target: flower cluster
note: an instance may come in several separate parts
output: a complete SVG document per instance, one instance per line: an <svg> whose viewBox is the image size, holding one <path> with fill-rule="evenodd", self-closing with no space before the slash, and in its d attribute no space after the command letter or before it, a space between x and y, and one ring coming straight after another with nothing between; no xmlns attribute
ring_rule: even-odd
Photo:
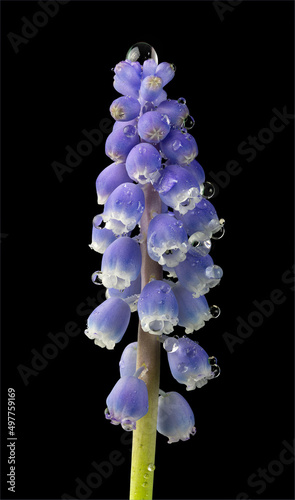
<svg viewBox="0 0 295 500"><path fill-rule="evenodd" d="M158 64L157 58L148 58L140 62L139 43L129 51L127 58L114 67L114 87L121 95L112 102L109 112L115 121L112 131L106 140L105 153L112 163L99 174L96 181L97 202L104 208L93 220L91 249L102 254L101 268L92 275L93 282L106 287L106 300L89 315L85 333L98 346L113 349L126 332L132 313L137 312L142 329L148 335L157 336L165 349L172 376L189 390L201 387L220 373L215 357L210 357L198 343L185 336L181 337L171 336L176 326L184 328L187 335L203 327L208 320L219 315L219 308L208 305L205 295L220 282L223 272L210 255L211 239L217 239L224 231L224 220L218 218L215 208L208 200L204 170L197 160L198 147L194 138L189 132L194 123L184 98L168 99L165 88L175 75L175 65L165 62ZM120 378L107 398L106 418L128 430L136 429L136 422L148 412L148 397L146 384L141 378L143 367L136 371L137 342L132 342L125 348L120 361ZM169 438L169 443L186 440L196 432L193 412L185 399L178 392L160 392L158 407L158 431ZM146 245L149 257L163 267L163 280L151 279L145 286L141 287L141 272L142 260L141 245ZM150 184L159 196L162 209L153 213L146 234L139 234L146 203L144 188Z"/></svg>

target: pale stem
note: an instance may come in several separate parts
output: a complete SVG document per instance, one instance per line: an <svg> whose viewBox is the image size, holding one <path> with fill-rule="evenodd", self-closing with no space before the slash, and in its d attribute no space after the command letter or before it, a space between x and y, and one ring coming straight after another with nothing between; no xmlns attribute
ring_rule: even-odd
<svg viewBox="0 0 295 500"><path fill-rule="evenodd" d="M153 495L153 487L156 443L158 402L160 374L160 350L161 344L156 335L151 334L144 332L139 323L138 334L137 361L137 369L145 363L147 369L142 377L147 386L149 398L149 409L147 414L136 423L136 429L133 434L131 473L130 494L130 500L151 500ZM141 244L142 262L141 278L142 282L141 287L143 288L152 278L161 280L163 276L162 267L150 258L147 252L147 246L146 239L148 227L154 213L161 213L161 201L159 195L154 189L152 185L148 183L142 188L145 195L145 209L140 222L143 241Z"/></svg>

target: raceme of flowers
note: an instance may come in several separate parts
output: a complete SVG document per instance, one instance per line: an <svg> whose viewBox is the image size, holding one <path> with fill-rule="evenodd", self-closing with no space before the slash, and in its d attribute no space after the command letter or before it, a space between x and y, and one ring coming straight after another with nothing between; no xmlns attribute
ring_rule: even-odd
<svg viewBox="0 0 295 500"><path fill-rule="evenodd" d="M191 334L221 312L216 306L209 307L205 295L220 282L223 272L209 254L212 238L218 239L224 232L224 220L219 218L206 193L211 184L205 182L204 170L197 161L198 147L194 138L188 131L194 123L184 98L168 99L165 87L174 78L175 66L166 62L158 64L156 58L147 58L141 65L137 58L137 49L135 45L127 59L118 63L114 69L114 87L121 95L111 103L110 112L115 121L112 131L106 140L105 151L112 163L99 174L96 181L97 202L104 208L93 220L91 249L102 254L101 269L92 274L93 283L106 286L106 299L89 316L85 333L98 346L113 349L126 333L132 313L137 313L143 330L148 335L156 335L165 349L172 376L189 391L201 387L221 373L215 357L209 356L199 344L186 336L172 336L176 326L184 328L185 334ZM120 378L108 396L105 416L115 425L121 424L125 430L135 430L137 421L148 412L148 396L146 384L140 377L145 368L136 369L137 342L133 341L124 349L120 362ZM188 439L196 432L194 415L187 401L177 392L164 392L160 390L158 409L158 432L168 437L170 443ZM144 242L138 231L145 206L144 186L149 182L157 192L162 202L162 212L153 214L145 241L150 258L163 267L163 280L152 279L141 291L141 269L142 261L140 245Z"/></svg>

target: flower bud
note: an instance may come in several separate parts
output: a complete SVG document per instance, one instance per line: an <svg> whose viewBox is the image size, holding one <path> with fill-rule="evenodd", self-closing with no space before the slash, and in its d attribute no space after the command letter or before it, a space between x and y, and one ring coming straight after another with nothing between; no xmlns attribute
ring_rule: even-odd
<svg viewBox="0 0 295 500"><path fill-rule="evenodd" d="M166 100L157 106L157 111L164 114L168 116L170 123L171 128L179 128L184 126L184 122L189 113L188 107L184 104L180 103L176 100Z"/></svg>
<svg viewBox="0 0 295 500"><path fill-rule="evenodd" d="M196 298L207 293L210 289L218 284L223 274L222 270L219 266L215 265L211 256L209 255L202 256L188 251L186 255L186 260L180 263L174 269L178 278L180 283L186 288L193 293Z"/></svg>
<svg viewBox="0 0 295 500"><path fill-rule="evenodd" d="M188 133L184 133L176 129L171 131L166 137L161 140L160 147L163 153L172 163L176 163L182 166L190 164L195 158L198 154L198 147L196 142L192 135Z"/></svg>
<svg viewBox="0 0 295 500"><path fill-rule="evenodd" d="M143 140L150 143L158 143L166 137L170 130L169 120L168 120L167 116L157 112L158 111L148 111L142 115L139 119L138 124L138 133Z"/></svg>
<svg viewBox="0 0 295 500"><path fill-rule="evenodd" d="M97 203L101 205L105 204L110 194L120 185L127 182L130 182L131 180L126 170L125 163L112 163L112 164L102 170L102 171L98 176L96 180Z"/></svg>
<svg viewBox="0 0 295 500"><path fill-rule="evenodd" d="M138 100L131 96L122 96L113 101L110 107L110 111L111 115L115 120L122 121L126 121L135 119L139 115L140 111L140 104Z"/></svg>
<svg viewBox="0 0 295 500"><path fill-rule="evenodd" d="M137 347L138 343L136 342L132 342L126 346L122 353L119 363L120 375L121 377L126 376L134 376L135 372L136 372L137 354Z"/></svg>
<svg viewBox="0 0 295 500"><path fill-rule="evenodd" d="M151 144L147 143L140 143L132 148L127 157L126 162L126 169L128 174L130 178L139 183L144 184L152 181L157 178L159 169L161 168L161 156L157 149Z"/></svg>
<svg viewBox="0 0 295 500"><path fill-rule="evenodd" d="M119 127L111 132L111 134L107 137L105 145L105 151L106 155L110 158L116 163L121 163L125 162L129 152L139 141L139 137L134 126L127 125L124 127Z"/></svg>
<svg viewBox="0 0 295 500"><path fill-rule="evenodd" d="M172 289L177 301L179 310L178 317L179 318L178 325L185 328L185 333L188 334L198 330L204 326L206 321L212 318L208 304L206 298L202 296L195 298L191 292L185 288L178 282L172 287Z"/></svg>

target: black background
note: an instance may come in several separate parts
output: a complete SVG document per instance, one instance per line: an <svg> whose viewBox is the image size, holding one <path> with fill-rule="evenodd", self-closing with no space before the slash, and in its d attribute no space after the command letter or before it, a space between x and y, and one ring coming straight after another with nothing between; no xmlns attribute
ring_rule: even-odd
<svg viewBox="0 0 295 500"><path fill-rule="evenodd" d="M220 286L210 292L208 301L221 307L222 315L193 336L210 354L217 357L222 371L221 376L200 390L188 392L170 376L165 356L162 363L161 387L166 391L177 390L187 398L195 413L197 433L190 441L167 446L164 436L158 437L154 499L237 498L243 491L245 498L293 498L293 465L288 465L259 493L259 485L248 485L248 477L279 459L284 440L291 443L293 439L293 212L293 118L251 162L250 155L238 151L239 145L269 126L275 109L293 114L294 65L293 44L293 2L250 2L246 0L219 15L212 2L71 2L60 7L59 13L15 52L8 38L10 32L21 35L24 15L30 21L41 8L37 2L2 2L2 320L2 497L30 499L76 497L76 477L84 481L93 470L92 464L107 461L114 450L120 451L124 460L91 494L90 498L128 498L130 458L130 446L122 440L125 435L121 428L112 426L104 419L105 399L119 377L118 363L123 347L136 338L136 313L124 338L113 352L99 349L83 335L87 317L95 305L86 305L87 296L99 304L103 299L102 291L90 282L90 274L100 267L100 256L89 249L92 217L102 210L96 203L95 180L99 172L111 163L104 153L105 132L102 143L59 181L52 167L54 160L65 164L66 146L76 148L83 137L82 130L98 128L101 119L109 118L109 106L118 95L112 87L112 69L125 55L130 46L139 41L147 41L157 50L159 60L176 64L176 76L166 87L169 98L185 97L196 124L192 132L199 146L199 160L209 179L223 171L230 160L236 160L242 168L238 176L231 175L213 202L220 216L226 219L226 236L214 245L211 256L225 271ZM41 353L50 341L47 334L62 332L70 321L82 332L56 353L45 368L28 376L26 386L18 370L19 364L31 368L32 348ZM6 392L9 386L16 390L16 486L16 494L8 493L5 482L7 456ZM252 301L265 301L277 288L285 300L230 351L225 339L226 332L237 336L238 316L248 323L249 314L257 310Z"/></svg>

